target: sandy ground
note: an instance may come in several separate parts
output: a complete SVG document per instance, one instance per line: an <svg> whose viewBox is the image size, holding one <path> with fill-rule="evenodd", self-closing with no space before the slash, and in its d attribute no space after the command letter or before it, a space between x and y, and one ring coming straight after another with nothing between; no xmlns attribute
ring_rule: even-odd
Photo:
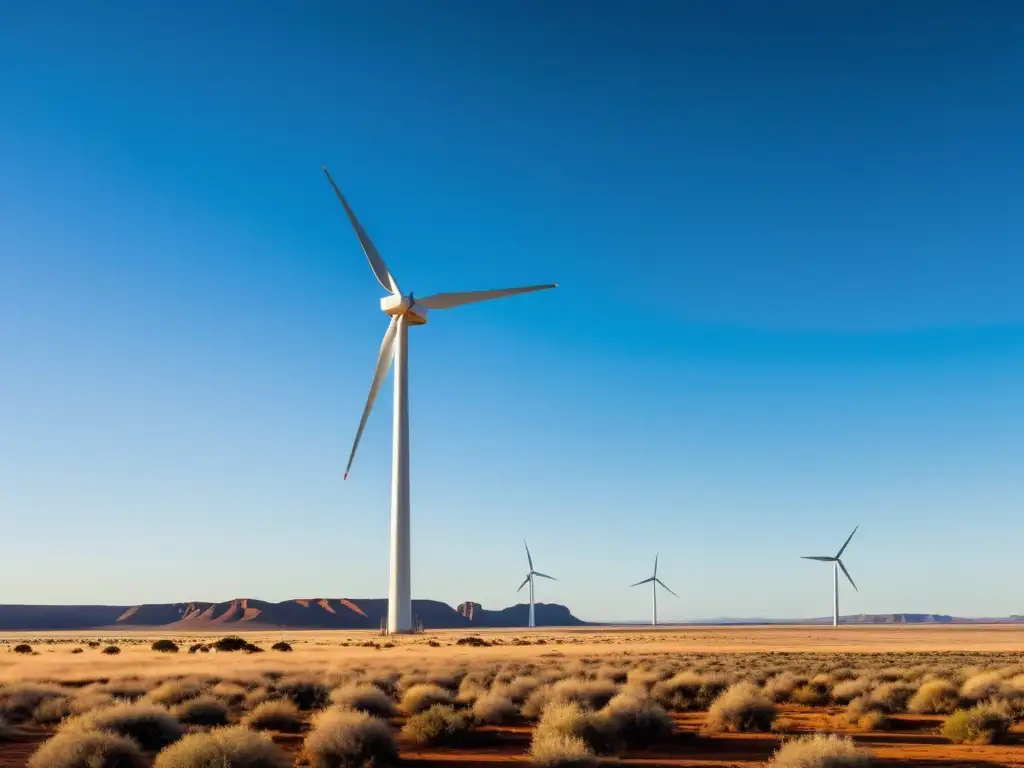
<svg viewBox="0 0 1024 768"><path fill-rule="evenodd" d="M294 653L231 654L230 663L221 654L154 654L148 647L154 639L170 637L185 645L222 636L224 632L184 635L168 632L0 633L0 682L27 679L85 681L138 675L159 677L192 673L224 673L227 662L231 673L336 668L347 663L394 666L440 662L507 659L562 660L580 656L648 657L684 653L804 653L996 652L1024 654L1024 626L1003 625L965 626L799 627L758 627L616 628L457 631L439 631L411 637L385 638L370 632L251 632L245 638L264 647L283 639L295 645ZM1024 766L1024 733L1014 732L1009 744L985 746L955 746L939 735L940 717L899 715L888 731L859 732L839 715L842 710L785 705L781 713L794 732L846 732L873 754L878 765L943 767L966 766ZM763 764L780 745L780 736L764 734L700 735L704 714L677 715L680 734L643 752L629 753L611 762L649 766L751 766ZM479 744L469 748L425 750L402 744L403 763L418 766L459 766L528 763L529 724L483 729ZM21 730L12 743L0 744L0 768L21 767L48 732L32 728ZM96 648L72 655L71 650L93 640L122 646L118 656L102 656ZM14 641L32 643L38 654L24 657L7 650ZM295 754L298 766L301 737L280 736L280 743ZM492 644L486 647L468 647L455 642L472 633Z"/></svg>

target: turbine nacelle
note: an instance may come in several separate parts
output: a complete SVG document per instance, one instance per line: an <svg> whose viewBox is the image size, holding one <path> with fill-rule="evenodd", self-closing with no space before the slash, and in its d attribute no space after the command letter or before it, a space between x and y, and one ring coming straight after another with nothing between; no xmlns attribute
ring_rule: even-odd
<svg viewBox="0 0 1024 768"><path fill-rule="evenodd" d="M428 322L428 310L415 303L412 297L399 294L393 294L380 299L381 310L392 317L405 316L408 325L422 325Z"/></svg>

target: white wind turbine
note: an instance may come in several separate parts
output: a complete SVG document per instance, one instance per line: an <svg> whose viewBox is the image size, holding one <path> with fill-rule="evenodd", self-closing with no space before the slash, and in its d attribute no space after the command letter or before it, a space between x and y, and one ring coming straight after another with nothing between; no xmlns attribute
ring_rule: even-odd
<svg viewBox="0 0 1024 768"><path fill-rule="evenodd" d="M669 588L657 577L658 561L657 553L654 563L654 571L651 577L631 585L633 587L648 583L652 584L653 609L652 622L652 626L657 626L657 586L659 585L673 595L679 597L676 593Z"/></svg>
<svg viewBox="0 0 1024 768"><path fill-rule="evenodd" d="M533 566L532 559L527 543L524 538L524 545L528 559L529 571L524 581L517 590L517 592L521 591L523 587L529 584L529 627L535 627L535 610L534 606L535 588L535 577L539 576L551 580L556 580L554 577L535 571Z"/></svg>
<svg viewBox="0 0 1024 768"><path fill-rule="evenodd" d="M839 582L838 575L839 569L841 569L855 590L859 592L852 578L840 558L859 527L859 524L850 535L835 557L818 556L803 556L802 559L807 559L833 563L833 584L834 588L833 601L833 626L838 626L839 620L839 615L838 586Z"/></svg>
<svg viewBox="0 0 1024 768"><path fill-rule="evenodd" d="M411 607L409 437L408 406L408 330L410 326L426 324L429 310L448 309L472 303L557 287L551 284L505 289L436 294L422 299L402 294L396 281L325 166L323 170L348 216L376 278L389 295L380 300L380 309L390 317L390 323L384 335L370 389L345 472L347 479L369 414L384 380L394 360L393 468L392 480L390 558L390 578L387 629L389 633L410 633L413 629Z"/></svg>

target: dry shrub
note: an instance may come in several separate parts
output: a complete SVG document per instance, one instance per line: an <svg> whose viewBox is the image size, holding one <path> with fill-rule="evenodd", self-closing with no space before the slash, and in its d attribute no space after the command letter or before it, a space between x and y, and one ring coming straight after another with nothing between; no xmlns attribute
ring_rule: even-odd
<svg viewBox="0 0 1024 768"><path fill-rule="evenodd" d="M610 716L583 708L577 701L556 700L546 706L534 731L533 742L543 742L555 737L555 743L563 743L566 736L581 740L590 753L608 754L617 750L621 742L616 723Z"/></svg>
<svg viewBox="0 0 1024 768"><path fill-rule="evenodd" d="M325 708L331 700L331 691L328 686L312 678L289 678L280 682L277 687L278 692L292 700L300 710L306 711Z"/></svg>
<svg viewBox="0 0 1024 768"><path fill-rule="evenodd" d="M833 735L815 734L794 739L784 743L767 764L767 768L865 768L871 764L871 758L867 753L858 749L850 738Z"/></svg>
<svg viewBox="0 0 1024 768"><path fill-rule="evenodd" d="M537 678L529 675L521 675L503 683L496 683L492 688L492 690L506 697L515 703L520 705L524 703L533 691L539 687L541 683Z"/></svg>
<svg viewBox="0 0 1024 768"><path fill-rule="evenodd" d="M292 762L283 750L266 735L252 731L242 725L224 728L217 728L207 732L191 733L163 751L156 758L152 768L218 768L222 766L233 768L291 768Z"/></svg>
<svg viewBox="0 0 1024 768"><path fill-rule="evenodd" d="M473 716L480 722L488 724L500 724L518 715L518 707L512 700L503 695L498 691L491 691L477 697L473 704L472 709Z"/></svg>
<svg viewBox="0 0 1024 768"><path fill-rule="evenodd" d="M797 675L788 670L780 673L768 679L764 686L764 693L772 702L782 703L790 701L795 690L809 682L805 675Z"/></svg>
<svg viewBox="0 0 1024 768"><path fill-rule="evenodd" d="M412 686L405 692L402 698L401 707L406 714L412 715L424 711L437 704L453 704L453 697L451 692L435 684L427 683L420 683Z"/></svg>
<svg viewBox="0 0 1024 768"><path fill-rule="evenodd" d="M52 725L60 722L65 718L72 714L71 699L64 697L57 697L44 700L37 706L32 718L37 724L44 725Z"/></svg>
<svg viewBox="0 0 1024 768"><path fill-rule="evenodd" d="M472 704L481 696L487 693L488 690L487 685L477 678L468 676L460 682L456 699L459 703L466 704Z"/></svg>
<svg viewBox="0 0 1024 768"><path fill-rule="evenodd" d="M664 677L657 671L635 668L628 671L626 678L627 685L631 687L642 687L649 690Z"/></svg>
<svg viewBox="0 0 1024 768"><path fill-rule="evenodd" d="M428 709L409 717L401 731L411 742L424 746L453 745L463 742L474 729L473 720L469 713L444 704L435 704Z"/></svg>
<svg viewBox="0 0 1024 768"><path fill-rule="evenodd" d="M617 732L626 746L633 748L646 747L671 735L675 729L673 721L666 711L649 696L643 688L637 688L618 694L609 701L602 713L612 720Z"/></svg>
<svg viewBox="0 0 1024 768"><path fill-rule="evenodd" d="M106 693L115 698L130 701L138 700L148 692L148 687L146 683L140 680L128 679L112 681L103 686L99 690Z"/></svg>
<svg viewBox="0 0 1024 768"><path fill-rule="evenodd" d="M719 698L714 701L709 709L705 725L706 729L715 732L728 731L737 732L758 731L765 732L769 731L777 713L775 705L759 688L748 682L741 682L729 687Z"/></svg>
<svg viewBox="0 0 1024 768"><path fill-rule="evenodd" d="M980 704L969 710L959 710L947 718L942 727L942 734L954 743L988 744L1001 742L1008 732L1012 723L1011 719L1004 709L994 704Z"/></svg>
<svg viewBox="0 0 1024 768"><path fill-rule="evenodd" d="M393 732L385 721L355 710L333 709L321 712L314 718L313 729L307 736L304 743L304 752L312 768L357 768L364 765L379 768L394 765L398 762L398 749Z"/></svg>
<svg viewBox="0 0 1024 768"><path fill-rule="evenodd" d="M829 687L810 682L795 688L790 695L790 700L795 703L810 707L823 706L829 702L830 692Z"/></svg>
<svg viewBox="0 0 1024 768"><path fill-rule="evenodd" d="M1008 683L996 672L982 672L971 676L961 685L960 694L964 700L976 702L995 697L1003 693Z"/></svg>
<svg viewBox="0 0 1024 768"><path fill-rule="evenodd" d="M95 731L81 731L77 732L60 733L43 743L28 761L27 768L144 768L146 763L137 745L130 739L110 733Z"/></svg>
<svg viewBox="0 0 1024 768"><path fill-rule="evenodd" d="M235 682L225 681L221 681L212 687L208 693L222 700L230 706L237 706L242 704L245 700L249 692L245 687Z"/></svg>
<svg viewBox="0 0 1024 768"><path fill-rule="evenodd" d="M593 753L581 738L556 731L539 732L534 732L531 742L529 754L534 764L548 768L579 768L596 764L596 759Z"/></svg>
<svg viewBox="0 0 1024 768"><path fill-rule="evenodd" d="M210 695L202 695L196 698L191 699L180 704L173 709L173 714L183 723L192 725L215 726L221 726L229 724L229 713L227 705L220 699Z"/></svg>
<svg viewBox="0 0 1024 768"><path fill-rule="evenodd" d="M70 701L71 714L82 714L98 708L110 706L118 702L112 695L97 688L85 688L78 692Z"/></svg>
<svg viewBox="0 0 1024 768"><path fill-rule="evenodd" d="M880 685L871 691L869 695L872 702L877 704L880 710L888 714L894 714L906 711L909 699L916 693L916 687L912 684L900 682L888 682Z"/></svg>
<svg viewBox="0 0 1024 768"><path fill-rule="evenodd" d="M333 690L330 695L330 701L338 707L358 710L374 716L385 718L393 716L396 712L396 706L394 700L376 686L364 684L351 684Z"/></svg>
<svg viewBox="0 0 1024 768"><path fill-rule="evenodd" d="M276 700L259 703L246 717L244 723L255 730L270 730L288 733L294 733L301 730L302 722L299 710L290 700Z"/></svg>
<svg viewBox="0 0 1024 768"><path fill-rule="evenodd" d="M0 688L0 715L10 722L17 723L30 719L41 704L51 699L65 698L68 692L59 686L44 684L22 683L16 683Z"/></svg>
<svg viewBox="0 0 1024 768"><path fill-rule="evenodd" d="M868 693L874 683L873 679L868 677L860 677L853 679L847 679L834 685L832 689L831 696L832 700L838 704L847 704L855 698L864 694Z"/></svg>
<svg viewBox="0 0 1024 768"><path fill-rule="evenodd" d="M955 711L959 703L958 688L951 682L944 679L933 679L922 683L908 703L908 711L917 714L950 714Z"/></svg>
<svg viewBox="0 0 1024 768"><path fill-rule="evenodd" d="M878 710L870 710L860 717L857 721L857 727L865 731L875 731L884 730L890 726L890 718L885 714Z"/></svg>
<svg viewBox="0 0 1024 768"><path fill-rule="evenodd" d="M202 694L206 686L197 680L187 679L177 679L164 682L148 693L147 699L155 703L169 707L197 697Z"/></svg>
<svg viewBox="0 0 1024 768"><path fill-rule="evenodd" d="M706 709L728 686L724 678L714 675L704 675L689 671L684 671L654 685L652 695L663 706L672 711L682 712Z"/></svg>
<svg viewBox="0 0 1024 768"><path fill-rule="evenodd" d="M120 703L97 709L64 721L60 728L61 733L101 731L131 738L147 751L155 751L180 739L185 731L181 723L164 708L144 703Z"/></svg>

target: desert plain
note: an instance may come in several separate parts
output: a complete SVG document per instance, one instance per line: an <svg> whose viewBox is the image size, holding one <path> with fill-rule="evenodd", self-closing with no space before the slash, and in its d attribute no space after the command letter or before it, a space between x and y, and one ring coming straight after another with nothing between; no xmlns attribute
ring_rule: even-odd
<svg viewBox="0 0 1024 768"><path fill-rule="evenodd" d="M434 631L390 638L366 631L249 631L240 636L249 649L219 651L224 632L104 631L0 634L0 766L46 768L93 766L74 762L76 740L93 738L100 752L121 749L126 736L128 753L95 765L168 768L389 765L428 766L521 765L754 766L995 766L1024 765L1024 625L602 627ZM813 734L837 734L841 740L815 744L804 741ZM153 650L156 642L176 647L177 651Z"/></svg>

